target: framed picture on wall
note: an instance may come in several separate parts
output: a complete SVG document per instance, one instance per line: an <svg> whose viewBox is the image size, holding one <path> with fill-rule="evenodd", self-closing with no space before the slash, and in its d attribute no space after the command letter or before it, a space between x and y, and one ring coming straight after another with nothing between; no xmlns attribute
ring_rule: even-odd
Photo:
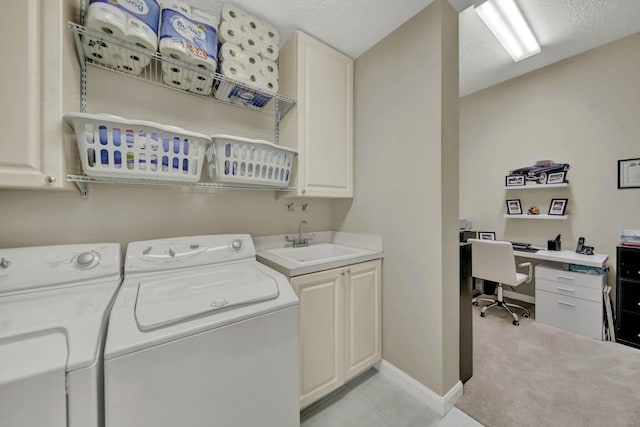
<svg viewBox="0 0 640 427"><path fill-rule="evenodd" d="M522 215L523 211L522 212L521 201L520 199L512 199L506 201L507 207L507 213L510 215Z"/></svg>
<svg viewBox="0 0 640 427"><path fill-rule="evenodd" d="M481 240L496 240L496 237L495 232L478 232L478 239Z"/></svg>
<svg viewBox="0 0 640 427"><path fill-rule="evenodd" d="M526 181L525 180L525 175L510 175L505 177L505 185L509 187L516 186L524 186Z"/></svg>
<svg viewBox="0 0 640 427"><path fill-rule="evenodd" d="M546 184L560 184L565 182L565 176L566 172L562 171L564 172L560 172L552 173L548 174Z"/></svg>
<svg viewBox="0 0 640 427"><path fill-rule="evenodd" d="M568 203L568 199L552 199L551 202L549 209L548 215L557 215L561 216L565 215L567 203Z"/></svg>
<svg viewBox="0 0 640 427"><path fill-rule="evenodd" d="M618 189L640 188L640 157L635 159L627 159L618 161Z"/></svg>

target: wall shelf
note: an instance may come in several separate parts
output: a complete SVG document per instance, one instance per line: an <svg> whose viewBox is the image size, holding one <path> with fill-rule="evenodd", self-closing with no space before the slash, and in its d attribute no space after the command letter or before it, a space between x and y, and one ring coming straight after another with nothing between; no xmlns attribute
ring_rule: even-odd
<svg viewBox="0 0 640 427"><path fill-rule="evenodd" d="M566 183L552 184L536 184L521 186L505 186L504 189L507 190L532 190L541 189L560 188L564 188L569 187L569 183L567 181Z"/></svg>
<svg viewBox="0 0 640 427"><path fill-rule="evenodd" d="M509 219L526 219L537 220L535 219L542 220L565 220L570 217L567 215L549 215L545 214L533 215L529 215L525 214L517 215L504 214L502 218Z"/></svg>
<svg viewBox="0 0 640 427"><path fill-rule="evenodd" d="M195 190L234 190L257 191L269 191L279 193L294 192L298 189L295 187L279 187L273 186L229 184L206 182L190 182L138 179L96 177L92 177L84 175L72 175L67 175L67 180L75 183L80 191L82 199L88 199L88 185L91 183L124 185L154 187L194 189Z"/></svg>

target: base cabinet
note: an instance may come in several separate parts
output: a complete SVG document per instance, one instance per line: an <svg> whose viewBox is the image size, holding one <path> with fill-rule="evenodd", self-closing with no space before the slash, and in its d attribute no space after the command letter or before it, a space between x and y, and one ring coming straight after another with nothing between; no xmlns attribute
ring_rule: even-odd
<svg viewBox="0 0 640 427"><path fill-rule="evenodd" d="M624 344L638 348L640 348L640 248L619 246L617 249L617 266L616 311L617 315L616 322L616 337L618 342Z"/></svg>
<svg viewBox="0 0 640 427"><path fill-rule="evenodd" d="M291 283L300 300L300 363L301 369L300 408L305 407L336 389L355 376L366 370L381 358L381 260L376 260L341 268L291 278Z"/></svg>

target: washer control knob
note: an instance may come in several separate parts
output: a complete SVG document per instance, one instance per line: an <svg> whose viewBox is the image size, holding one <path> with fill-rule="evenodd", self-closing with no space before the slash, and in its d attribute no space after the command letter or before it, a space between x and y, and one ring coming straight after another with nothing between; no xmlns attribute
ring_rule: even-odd
<svg viewBox="0 0 640 427"><path fill-rule="evenodd" d="M232 242L231 247L233 251L238 252L242 249L243 245L243 241L240 239L234 239Z"/></svg>
<svg viewBox="0 0 640 427"><path fill-rule="evenodd" d="M7 269L9 266L10 268L11 263L8 259L2 258L0 261L0 268L5 269Z"/></svg>
<svg viewBox="0 0 640 427"><path fill-rule="evenodd" d="M200 245L198 244L191 244L190 247L191 250L195 250L200 248Z"/></svg>

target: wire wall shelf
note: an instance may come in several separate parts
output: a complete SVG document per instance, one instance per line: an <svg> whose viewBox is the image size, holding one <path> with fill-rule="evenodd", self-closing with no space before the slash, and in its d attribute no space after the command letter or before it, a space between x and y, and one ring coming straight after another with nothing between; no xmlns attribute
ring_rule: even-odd
<svg viewBox="0 0 640 427"><path fill-rule="evenodd" d="M85 175L75 175L71 174L67 176L67 180L75 183L81 193L81 198L88 199L88 184L93 183L104 184L127 185L150 187L179 188L201 190L234 190L257 191L273 191L281 193L293 192L298 189L295 187L283 187L258 185L228 184L208 182L188 182L164 180L139 179L106 177L93 177Z"/></svg>
<svg viewBox="0 0 640 427"><path fill-rule="evenodd" d="M93 30L72 22L67 23L74 35L83 73L82 102L82 110L86 113L86 65L90 65L185 93L210 99L219 102L259 111L264 111L264 107L258 107L248 104L218 99L213 96L209 88L208 94L197 93L201 90L207 93L207 89L197 85L180 89L180 81L164 83L167 78L163 79L163 70L180 70L180 74L188 73L195 80L212 83L214 87L220 82L224 82L241 87L256 93L265 99L270 99L269 104L273 104L275 119L277 124L291 110L296 103L294 99L253 86L227 77L216 72L211 72L196 65L180 61L175 59L108 35L102 32ZM119 55L119 60L114 62L106 60L106 53L113 49L118 49L125 55Z"/></svg>

